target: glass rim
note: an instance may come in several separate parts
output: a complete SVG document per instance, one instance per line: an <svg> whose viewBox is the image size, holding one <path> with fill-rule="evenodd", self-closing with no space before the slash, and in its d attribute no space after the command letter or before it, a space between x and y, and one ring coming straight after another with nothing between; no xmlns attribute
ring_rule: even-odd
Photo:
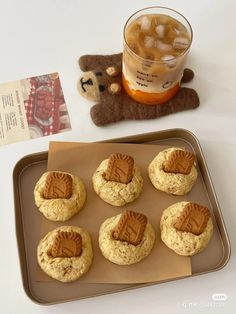
<svg viewBox="0 0 236 314"><path fill-rule="evenodd" d="M191 25L185 16L177 11L168 7L160 6L150 6L141 9L133 13L127 20L123 28L123 36L124 42L130 53L134 55L136 58L141 60L142 62L160 64L165 64L174 60L176 60L181 57L188 53L190 49L193 39L193 31ZM190 42L188 48L179 54L179 55L172 58L167 61L163 61L146 59L140 56L133 51L128 44L126 39L125 32L125 31L130 20L138 13L149 9L165 9L173 12L177 14L183 18L185 20L189 27L190 31L190 37L191 35Z"/></svg>

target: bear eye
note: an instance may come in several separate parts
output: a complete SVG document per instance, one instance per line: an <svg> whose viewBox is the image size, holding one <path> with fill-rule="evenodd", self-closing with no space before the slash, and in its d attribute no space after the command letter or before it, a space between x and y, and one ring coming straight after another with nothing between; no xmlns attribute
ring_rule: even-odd
<svg viewBox="0 0 236 314"><path fill-rule="evenodd" d="M102 76L102 72L96 72L95 75L98 76Z"/></svg>
<svg viewBox="0 0 236 314"><path fill-rule="evenodd" d="M103 85L99 85L99 90L100 92L104 92L105 90L105 86Z"/></svg>

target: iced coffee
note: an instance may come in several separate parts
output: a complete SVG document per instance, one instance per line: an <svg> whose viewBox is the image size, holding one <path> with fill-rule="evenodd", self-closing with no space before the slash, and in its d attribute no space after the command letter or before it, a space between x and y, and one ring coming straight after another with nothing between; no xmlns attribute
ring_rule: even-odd
<svg viewBox="0 0 236 314"><path fill-rule="evenodd" d="M176 94L180 86L180 82L182 77L187 55L192 41L192 33L191 26L185 18L177 12L170 9L158 7L154 7L141 10L132 15L125 25L124 32L123 71L123 85L126 91L132 98L141 103L146 104L161 104L167 101Z"/></svg>

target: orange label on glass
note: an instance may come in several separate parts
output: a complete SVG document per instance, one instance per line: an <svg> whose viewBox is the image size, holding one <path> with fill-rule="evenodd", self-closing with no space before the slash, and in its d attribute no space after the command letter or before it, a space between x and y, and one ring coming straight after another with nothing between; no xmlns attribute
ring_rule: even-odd
<svg viewBox="0 0 236 314"><path fill-rule="evenodd" d="M140 103L151 105L161 104L166 102L170 99L176 94L180 87L180 84L178 83L174 86L165 92L156 93L152 92L146 92L142 90L138 89L134 89L129 81L125 78L124 74L123 73L122 79L124 88L128 95L135 100Z"/></svg>

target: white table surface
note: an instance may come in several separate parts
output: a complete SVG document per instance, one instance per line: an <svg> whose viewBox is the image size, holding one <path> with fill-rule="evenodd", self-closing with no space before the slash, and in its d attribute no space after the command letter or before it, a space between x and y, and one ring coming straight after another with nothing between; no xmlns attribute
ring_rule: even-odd
<svg viewBox="0 0 236 314"><path fill-rule="evenodd" d="M0 147L0 175L1 199L0 222L1 229L0 244L0 313L7 313L117 313L190 313L232 313L236 305L236 263L234 247L236 242L235 230L236 216L235 211L236 179L236 95L235 91L236 61L236 4L235 0L175 1L147 1L142 0L130 1L92 0L88 1L74 0L25 0L18 1L0 0L0 83L22 78L59 71L72 125L72 131L35 140ZM12 171L16 162L26 154L47 150L49 141L53 140L74 141L93 141L166 129L175 127L191 130L199 138L209 168L222 210L233 248L231 259L224 269L209 274L130 291L46 307L35 304L26 296L22 286L15 232L12 180ZM194 32L194 40L188 62L188 66L194 69L196 76L191 84L199 93L201 101L200 107L194 111L185 112L150 121L123 122L99 128L94 125L90 118L89 111L92 104L81 97L76 91L76 82L80 74L77 62L78 57L86 53L110 54L122 51L122 28L129 15L139 9L151 5L162 5L171 7L183 13L191 22ZM221 303L211 301L214 293L227 293L227 301Z"/></svg>

